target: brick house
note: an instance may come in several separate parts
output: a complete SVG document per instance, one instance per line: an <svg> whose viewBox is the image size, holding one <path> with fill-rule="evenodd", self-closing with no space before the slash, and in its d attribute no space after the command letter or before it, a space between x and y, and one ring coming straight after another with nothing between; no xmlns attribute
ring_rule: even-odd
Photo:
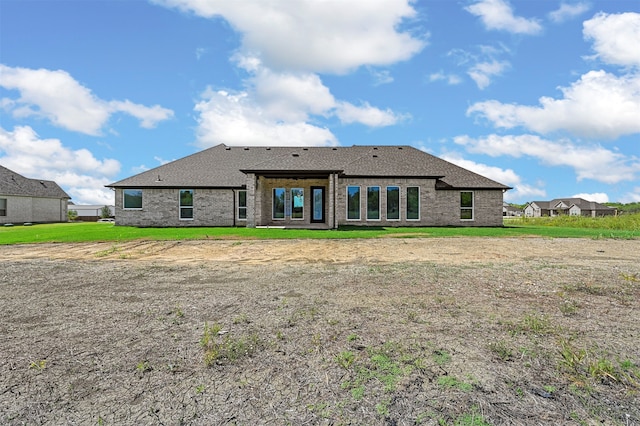
<svg viewBox="0 0 640 426"><path fill-rule="evenodd" d="M268 226L330 229L348 225L375 226L502 226L502 212L503 194L509 187L409 146L295 147L230 147L222 144L108 185L115 190L115 216L117 225L162 227L195 226Z"/></svg>
<svg viewBox="0 0 640 426"><path fill-rule="evenodd" d="M580 198L565 198L561 199L556 199L549 201L533 201L527 204L524 209L525 216L530 217L558 216L559 215L584 216L589 216L593 217L615 215L617 214L617 209L591 201Z"/></svg>
<svg viewBox="0 0 640 426"><path fill-rule="evenodd" d="M70 198L54 181L27 178L0 165L0 224L67 222L67 203Z"/></svg>

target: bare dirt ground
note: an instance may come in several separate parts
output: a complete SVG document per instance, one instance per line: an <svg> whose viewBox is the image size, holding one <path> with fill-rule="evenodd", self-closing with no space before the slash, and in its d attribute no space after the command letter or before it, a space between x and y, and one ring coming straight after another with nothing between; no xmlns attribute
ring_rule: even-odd
<svg viewBox="0 0 640 426"><path fill-rule="evenodd" d="M640 416L640 240L512 238L389 238L372 240L209 241L101 243L0 246L0 424L446 424L477 425L490 424L585 424L638 425Z"/></svg>

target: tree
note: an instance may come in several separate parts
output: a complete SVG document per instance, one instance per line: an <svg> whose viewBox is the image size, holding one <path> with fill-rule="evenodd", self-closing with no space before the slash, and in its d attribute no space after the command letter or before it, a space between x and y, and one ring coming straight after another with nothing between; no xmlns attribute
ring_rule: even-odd
<svg viewBox="0 0 640 426"><path fill-rule="evenodd" d="M74 221L77 219L78 215L77 211L73 210L68 210L67 214L69 222L70 221Z"/></svg>
<svg viewBox="0 0 640 426"><path fill-rule="evenodd" d="M103 218L107 218L111 217L111 211L109 207L105 205L105 206L102 207L100 211L100 217Z"/></svg>

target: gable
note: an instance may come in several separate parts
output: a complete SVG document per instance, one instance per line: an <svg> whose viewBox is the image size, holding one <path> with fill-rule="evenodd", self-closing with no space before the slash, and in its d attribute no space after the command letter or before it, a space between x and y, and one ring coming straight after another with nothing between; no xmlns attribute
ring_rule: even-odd
<svg viewBox="0 0 640 426"><path fill-rule="evenodd" d="M33 179L29 179L0 165L0 195L29 196L34 197L71 199L54 181Z"/></svg>

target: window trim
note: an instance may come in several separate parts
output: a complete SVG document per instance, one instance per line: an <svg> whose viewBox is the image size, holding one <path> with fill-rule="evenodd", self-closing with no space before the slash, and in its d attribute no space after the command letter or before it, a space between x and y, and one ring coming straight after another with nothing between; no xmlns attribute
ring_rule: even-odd
<svg viewBox="0 0 640 426"><path fill-rule="evenodd" d="M361 186L357 185L347 185L346 190L346 220L349 221L360 221L362 216L361 213ZM357 188L358 192L358 217L356 218L350 218L349 215L349 189L351 188Z"/></svg>
<svg viewBox="0 0 640 426"><path fill-rule="evenodd" d="M6 217L7 215L7 205L8 203L6 198L0 198L0 203L3 205L0 205L0 217Z"/></svg>
<svg viewBox="0 0 640 426"><path fill-rule="evenodd" d="M127 188L128 189L123 189L122 196L122 205L123 210L125 210L138 211L143 210L144 202L143 190L139 189ZM129 191L139 191L140 193L141 207L127 207L125 202L126 198L126 193Z"/></svg>
<svg viewBox="0 0 640 426"><path fill-rule="evenodd" d="M300 221L298 220L303 220L305 219L304 198L304 188L300 187L295 187L297 188L291 188L290 191L290 196L291 214L290 219L293 220ZM299 190L301 194L302 198L302 216L300 217L294 217L294 190Z"/></svg>
<svg viewBox="0 0 640 426"><path fill-rule="evenodd" d="M401 189L399 185L391 185L386 187L386 206L385 217L387 221L401 221ZM398 203L397 208L398 206L397 218L389 218L389 188L396 188L398 197L397 201Z"/></svg>
<svg viewBox="0 0 640 426"><path fill-rule="evenodd" d="M279 187L276 187L272 188L272 204L271 208L272 216L272 220L278 220L278 221L287 219L286 218L286 188ZM284 195L283 199L282 210L282 217L275 217L276 209L276 203L275 205L276 197L276 191L278 190L282 190Z"/></svg>
<svg viewBox="0 0 640 426"><path fill-rule="evenodd" d="M248 213L247 204L247 190L238 190L237 193L237 202L236 219L240 221L246 221L247 219L247 211ZM241 203L240 193L244 193L244 207ZM241 209L244 209L245 215L244 219L240 217L240 213Z"/></svg>
<svg viewBox="0 0 640 426"><path fill-rule="evenodd" d="M408 221L420 221L421 219L420 190L420 186L416 186L414 185L412 186L407 186L405 189L406 198L405 199L405 208L406 206L405 215L405 220ZM409 189L412 188L417 188L417 218L410 218L408 217L409 213L408 203L409 199Z"/></svg>
<svg viewBox="0 0 640 426"><path fill-rule="evenodd" d="M381 187L378 185L374 185L370 186L367 186L366 201L366 221L381 221L381 197L380 199L381 191ZM376 189L377 187L378 201L377 205L378 204L377 208L378 216L377 218L370 218L369 215L369 198L370 190Z"/></svg>
<svg viewBox="0 0 640 426"><path fill-rule="evenodd" d="M460 191L460 220L463 221L474 221L475 219L475 195L474 191ZM467 207L462 205L462 194L465 193L470 193L471 195L471 207ZM470 211L471 213L471 218L463 218L462 216L462 212L465 211Z"/></svg>
<svg viewBox="0 0 640 426"><path fill-rule="evenodd" d="M184 221L194 220L195 216L195 206L194 208L195 191L192 189L180 189L178 192L178 210L179 220ZM191 192L191 206L187 205L183 206L182 203L182 192ZM183 209L191 209L191 217L182 217Z"/></svg>

